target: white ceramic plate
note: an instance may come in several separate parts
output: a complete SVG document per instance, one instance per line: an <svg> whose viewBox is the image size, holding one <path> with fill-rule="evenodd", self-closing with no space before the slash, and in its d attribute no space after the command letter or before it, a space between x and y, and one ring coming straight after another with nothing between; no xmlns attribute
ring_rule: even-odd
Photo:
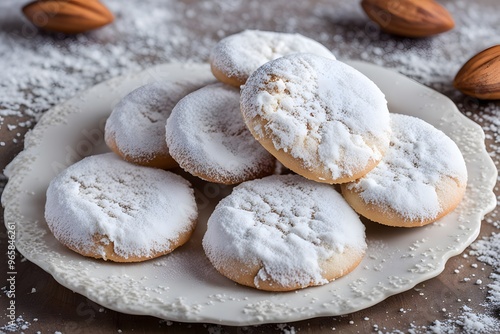
<svg viewBox="0 0 500 334"><path fill-rule="evenodd" d="M167 256L137 264L120 264L94 260L80 256L59 244L49 231L44 220L45 193L49 182L61 169L88 155L107 151L103 141L104 122L115 104L129 91L148 82L159 79L170 80L186 76L210 76L209 66L205 64L166 64L135 74L113 79L98 85L47 112L25 139L25 149L5 170L10 180L2 196L6 225L16 223L17 249L28 259L47 271L62 285L106 307L125 313L150 315L170 320L238 325L296 321L314 317L347 314L373 305L390 296L409 289L418 283L438 275L449 258L460 253L478 236L482 217L496 206L496 200L492 190L495 183L497 172L484 147L484 134L480 127L462 115L448 98L395 72L362 62L348 62L377 83L388 98L390 111L417 116L438 127L456 141L466 159L469 175L469 182L465 198L457 210L435 224L413 229L390 228L367 222L368 254L356 270L344 277L326 285L288 293L270 293L240 286L219 275L205 258L201 245L207 219L218 200L230 192L230 188L194 180L200 211L200 221L193 238L184 246Z"/></svg>

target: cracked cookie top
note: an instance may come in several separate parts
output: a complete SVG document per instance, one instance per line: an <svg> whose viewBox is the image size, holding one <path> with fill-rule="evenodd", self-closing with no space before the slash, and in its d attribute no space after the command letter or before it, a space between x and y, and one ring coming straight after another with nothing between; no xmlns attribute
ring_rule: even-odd
<svg viewBox="0 0 500 334"><path fill-rule="evenodd" d="M83 255L123 262L140 261L170 252L187 240L195 226L197 215L197 209L193 191L188 181L173 173L153 168L137 166L124 161L112 153L88 157L70 166L52 180L48 188L45 214L46 222L56 238L68 247Z"/></svg>
<svg viewBox="0 0 500 334"><path fill-rule="evenodd" d="M208 257L216 269L224 275L241 284L271 291L283 291L324 284L351 271L362 259L366 246L364 228L357 215L333 187L307 180L298 175L274 175L262 179L245 182L235 188L231 194L220 202L209 219L207 231L203 240L203 246Z"/></svg>
<svg viewBox="0 0 500 334"><path fill-rule="evenodd" d="M168 169L178 166L169 154L169 150L165 141L165 124L172 110L179 100L191 92L202 87L213 80L209 78L174 81L159 81L144 85L134 90L121 99L119 103L115 106L106 123L105 130L105 139L108 146L116 153L127 161L146 166Z"/></svg>
<svg viewBox="0 0 500 334"><path fill-rule="evenodd" d="M226 184L234 184L272 174L275 169L275 159L255 140L242 119L239 105L240 93L237 88L220 83L215 83L204 87L184 97L174 108L166 126L166 140L172 156L184 170L207 181Z"/></svg>
<svg viewBox="0 0 500 334"><path fill-rule="evenodd" d="M241 110L245 121L255 138L283 164L297 173L315 181L327 183L342 183L354 180L365 174L379 162L388 146L391 131L389 113L385 96L371 80L353 68L341 62L310 54L295 54L274 60L264 65L252 74L242 89L241 98Z"/></svg>
<svg viewBox="0 0 500 334"><path fill-rule="evenodd" d="M332 59L336 57L324 46L318 42L302 35L298 34L253 30L246 30L244 31L227 37L219 41L211 51L210 60L212 72L219 81L238 87L245 83L250 74L262 65L270 61L289 54L301 52L308 52Z"/></svg>
<svg viewBox="0 0 500 334"><path fill-rule="evenodd" d="M355 182L342 184L342 193L357 212L370 219L386 225L407 227L420 226L433 222L453 210L461 200L465 192L467 181L467 171L464 159L457 145L445 134L428 123L415 117L398 114L391 114L392 133L390 146L381 162L370 172Z"/></svg>

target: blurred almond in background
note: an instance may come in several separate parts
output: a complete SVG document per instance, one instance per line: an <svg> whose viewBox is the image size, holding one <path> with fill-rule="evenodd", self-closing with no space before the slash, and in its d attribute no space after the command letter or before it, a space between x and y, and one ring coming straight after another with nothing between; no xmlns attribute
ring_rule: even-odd
<svg viewBox="0 0 500 334"><path fill-rule="evenodd" d="M481 99L485 99L489 100L500 99L500 45L496 45L480 52L467 61L459 71L456 76L453 83L455 88L467 95Z"/></svg>
<svg viewBox="0 0 500 334"><path fill-rule="evenodd" d="M100 1L94 0L41 0L34 1L24 6L22 10L25 16L36 26L44 30L69 34L75 34L84 32L101 27L110 23L114 20L114 16Z"/></svg>
<svg viewBox="0 0 500 334"><path fill-rule="evenodd" d="M425 37L438 34L453 29L454 25L454 21L450 13L443 7L434 0L362 0L361 5L363 9L369 17L379 25L382 30L388 33L405 37Z"/></svg>

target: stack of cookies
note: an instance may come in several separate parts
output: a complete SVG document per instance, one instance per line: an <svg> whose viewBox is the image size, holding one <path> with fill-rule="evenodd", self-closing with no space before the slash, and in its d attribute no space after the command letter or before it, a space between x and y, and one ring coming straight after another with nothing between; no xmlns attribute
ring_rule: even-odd
<svg viewBox="0 0 500 334"><path fill-rule="evenodd" d="M186 78L180 81L147 84L130 93L115 107L106 124L105 139L114 154L89 157L75 164L52 181L47 192L46 219L50 229L62 243L83 255L125 262L140 261L168 253L187 241L194 228L197 210L189 183L166 169L177 167L208 182L236 185L232 193L219 203L209 219L202 245L209 260L221 274L240 284L270 291L287 291L326 283L347 274L360 263L366 250L365 229L357 214L382 224L401 227L421 226L438 220L456 207L465 193L467 174L464 160L456 144L442 132L422 120L408 116L389 113L385 96L373 82L355 69L340 61L324 46L302 35L259 31L245 31L221 40L212 50L210 62L214 77ZM281 175L281 165L288 169L287 175ZM341 195L332 185L340 183Z"/></svg>

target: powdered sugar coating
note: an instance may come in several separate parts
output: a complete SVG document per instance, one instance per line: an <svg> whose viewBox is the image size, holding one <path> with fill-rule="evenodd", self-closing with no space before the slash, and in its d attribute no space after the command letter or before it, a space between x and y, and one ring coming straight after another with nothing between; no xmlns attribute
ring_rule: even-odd
<svg viewBox="0 0 500 334"><path fill-rule="evenodd" d="M239 288L212 270L201 249L201 238L206 226L204 217L200 219L200 230L193 235L194 239L174 254L137 265L125 265L128 274L117 277L115 264L83 258L59 245L48 230L39 205L45 201L45 192L40 190L39 183L48 184L53 174L45 172L53 161L64 161L67 144L85 139L81 131L82 118L75 118L75 113L95 121L104 117L124 82L122 78L95 87L76 96L72 103L48 112L27 138L27 148L6 171L10 179L2 198L5 209L6 224L16 224L16 246L28 260L34 262L55 277L63 285L96 301L104 307L109 307L126 312L143 313L174 321L219 323L229 325L251 325L267 322L279 323L317 317L351 313L383 300L393 294L410 289L416 284L432 277L441 272L447 259L462 252L466 246L476 238L482 216L495 207L496 199L492 192L497 175L496 169L484 148L482 131L455 109L442 108L438 97L422 86L386 69L377 68L372 65L352 62L365 73L370 67L374 71L371 75L381 79L380 85L385 87L391 104L408 104L406 111L431 117L431 121L457 142L468 163L470 183L466 200L460 206L458 224L454 214L431 226L400 232L398 238L382 233L379 238L369 240L368 256L349 276L322 287L285 294L268 293L245 288ZM400 89L407 84L424 89L413 93L417 100L406 100ZM170 74L174 65L170 64L154 69L156 73L164 71ZM137 80L144 83L144 77L150 77L151 70L146 70ZM416 240L427 240L416 250L412 245ZM202 182L199 193L205 193L206 188ZM211 210L210 204L203 212L208 215ZM50 155L53 151L63 153L55 157ZM186 264L193 269L184 272ZM100 109L99 117L92 115ZM383 262L382 270L376 265ZM367 238L374 236L367 231ZM424 108L430 104L435 108Z"/></svg>
<svg viewBox="0 0 500 334"><path fill-rule="evenodd" d="M206 77L179 81L159 81L147 84L129 93L116 105L106 123L105 132L105 138L108 145L111 139L115 141L116 145L124 155L147 162L162 154L168 155L168 148L165 141L165 123L173 108L182 97L214 80L208 74Z"/></svg>
<svg viewBox="0 0 500 334"><path fill-rule="evenodd" d="M48 225L56 238L73 249L81 249L85 252L93 249L96 243L95 236L101 236L100 244L114 243L114 253L126 259L130 257L147 257L153 254L167 251L176 241L180 234L193 229L197 216L197 209L193 192L188 181L173 173L157 169L137 166L124 161L112 153L88 157L70 166L52 180L47 191L47 199L45 209L45 217ZM102 249L102 258L106 259L106 255Z"/></svg>
<svg viewBox="0 0 500 334"><path fill-rule="evenodd" d="M166 139L171 154L183 169L203 179L219 183L233 184L272 174L274 170L275 160L253 137L243 121L240 111L239 104L240 94L239 89L219 83L206 86L188 95L177 104L167 122Z"/></svg>
<svg viewBox="0 0 500 334"><path fill-rule="evenodd" d="M423 120L411 116L396 114L391 114L391 121L393 132L391 139L391 146L382 160L373 170L357 181L347 185L349 189L356 191L365 203L369 203L389 208L409 221L421 221L436 218L445 208L448 203L446 198L439 198L438 190L444 179L448 178L454 180L456 184L449 194L443 194L453 198L460 189L464 189L467 182L467 171L464 159L457 145L447 136L442 132Z"/></svg>
<svg viewBox="0 0 500 334"><path fill-rule="evenodd" d="M245 30L243 32L229 36L219 41L211 51L210 60L211 64L222 72L228 77L235 77L240 79L241 83L244 83L251 73L267 62L290 54L302 52L308 52L332 59L336 57L324 46L318 42L302 35L298 34L253 30Z"/></svg>
<svg viewBox="0 0 500 334"><path fill-rule="evenodd" d="M220 201L208 221L208 228L203 240L203 247L212 264L219 270L238 262L246 266L261 266L253 280L257 289L263 281L272 280L282 286L302 286L326 284L324 263L335 256L342 255L348 248L363 253L366 248L364 228L357 215L339 194L330 186L309 181L298 175L275 175L243 183L234 189L229 196Z"/></svg>
<svg viewBox="0 0 500 334"><path fill-rule="evenodd" d="M310 54L295 54L275 60L264 65L252 74L242 90L241 105L245 121L258 140L270 139L275 150L280 151L300 162L302 170L319 172L318 180L336 184L336 179L353 176L380 159L389 145L390 131L389 113L384 95L374 83L358 71L341 62ZM286 166L300 174L304 174L285 161L278 159Z"/></svg>

